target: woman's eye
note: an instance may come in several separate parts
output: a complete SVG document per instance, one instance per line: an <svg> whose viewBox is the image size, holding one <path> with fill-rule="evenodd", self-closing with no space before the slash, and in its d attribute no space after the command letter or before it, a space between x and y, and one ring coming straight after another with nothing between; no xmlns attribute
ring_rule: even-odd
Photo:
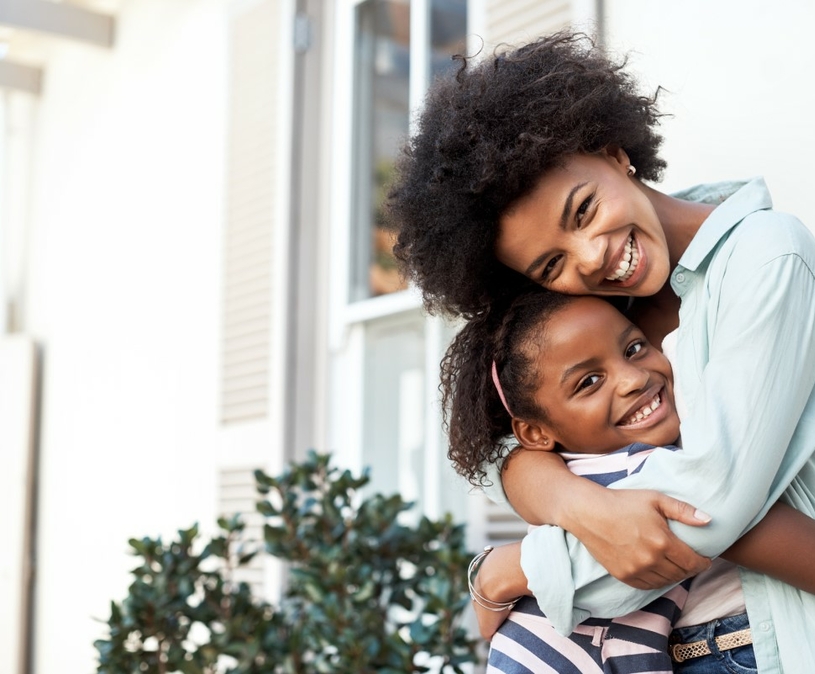
<svg viewBox="0 0 815 674"><path fill-rule="evenodd" d="M625 353L626 358L631 358L641 351L645 346L643 342L638 341L630 345L627 349Z"/></svg>
<svg viewBox="0 0 815 674"><path fill-rule="evenodd" d="M581 380L578 385L578 390L583 390L591 387L598 383L601 379L600 375L593 374L586 377Z"/></svg>
<svg viewBox="0 0 815 674"><path fill-rule="evenodd" d="M591 194L580 204L576 211L575 217L578 227L580 227L583 219L590 207L595 194Z"/></svg>
<svg viewBox="0 0 815 674"><path fill-rule="evenodd" d="M548 261L541 273L541 281L545 282L551 279L552 276L558 263L562 257L562 255L555 255Z"/></svg>

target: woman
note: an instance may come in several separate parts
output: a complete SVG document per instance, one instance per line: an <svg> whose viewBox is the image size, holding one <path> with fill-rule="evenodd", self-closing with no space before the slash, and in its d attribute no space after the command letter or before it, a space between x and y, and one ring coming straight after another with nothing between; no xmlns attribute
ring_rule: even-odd
<svg viewBox="0 0 815 674"><path fill-rule="evenodd" d="M796 219L774 212L764 182L704 186L670 197L641 182L658 180L665 165L658 154L656 99L641 96L627 74L579 35L559 34L473 66L463 60L455 81L439 82L432 90L392 192L391 211L400 232L396 252L423 291L427 307L473 318L490 303L535 282L558 292L622 297L651 342L659 344L675 330L676 352L673 362L678 391L689 409L682 422L683 452L665 454L615 485L626 490L605 490L572 475L552 453L518 451L498 475L483 477L484 485L500 491L499 480L516 511L530 522L558 525L536 529L523 543L488 555L476 581L482 594L498 603L525 592L526 580L516 565L520 556L529 586L548 617L558 616L564 630L587 615L618 615L638 608L660 594L657 589L705 569L709 563L675 538L673 531L702 555L716 557L757 521L779 497L811 516L815 514L815 319L810 303L815 294L815 241ZM815 597L767 577L743 571L728 570L722 582L729 604L710 619L732 614L741 601L748 611L759 672L808 672L815 661Z"/></svg>

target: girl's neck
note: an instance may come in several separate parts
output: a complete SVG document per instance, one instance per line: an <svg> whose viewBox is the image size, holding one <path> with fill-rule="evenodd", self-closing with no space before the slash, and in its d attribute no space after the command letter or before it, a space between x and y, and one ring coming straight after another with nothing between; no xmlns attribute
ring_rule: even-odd
<svg viewBox="0 0 815 674"><path fill-rule="evenodd" d="M671 266L675 267L704 221L716 207L712 205L681 200L661 192L641 182L641 187L651 202L662 225L666 238Z"/></svg>

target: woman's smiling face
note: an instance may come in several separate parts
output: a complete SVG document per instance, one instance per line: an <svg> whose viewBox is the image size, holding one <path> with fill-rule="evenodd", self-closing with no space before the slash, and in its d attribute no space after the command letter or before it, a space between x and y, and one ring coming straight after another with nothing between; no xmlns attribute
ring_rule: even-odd
<svg viewBox="0 0 815 674"><path fill-rule="evenodd" d="M651 203L637 180L628 175L628 157L622 150L605 150L592 155L580 154L568 158L563 165L552 169L543 176L533 191L513 205L500 219L495 249L497 257L503 264L552 290L573 295L603 295L650 296L659 291L668 279L671 267L664 230Z"/></svg>
<svg viewBox="0 0 815 674"><path fill-rule="evenodd" d="M661 446L675 442L679 435L679 421L674 402L672 372L667 358L647 341L640 330L607 302L598 298L580 297L555 313L544 329L542 337L534 347L539 385L535 397L538 406L545 411L546 422L533 423L548 440L545 446L551 449L554 442L567 451L585 453L608 453L635 442ZM519 440L528 447L521 430L513 425Z"/></svg>

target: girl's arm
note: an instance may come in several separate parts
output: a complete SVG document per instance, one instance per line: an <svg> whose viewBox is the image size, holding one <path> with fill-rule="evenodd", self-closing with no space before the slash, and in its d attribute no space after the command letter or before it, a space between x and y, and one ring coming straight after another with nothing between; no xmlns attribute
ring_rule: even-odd
<svg viewBox="0 0 815 674"><path fill-rule="evenodd" d="M786 504L778 501L761 521L723 553L722 557L734 563L775 578L807 592L815 594L815 520Z"/></svg>
<svg viewBox="0 0 815 674"><path fill-rule="evenodd" d="M524 595L529 595L526 578L520 566L521 542L516 542L495 547L482 562L473 581L475 589L481 595L496 602L507 602ZM490 640L510 612L510 608L499 612L484 609L477 601L472 601L478 622L480 634L485 639Z"/></svg>

